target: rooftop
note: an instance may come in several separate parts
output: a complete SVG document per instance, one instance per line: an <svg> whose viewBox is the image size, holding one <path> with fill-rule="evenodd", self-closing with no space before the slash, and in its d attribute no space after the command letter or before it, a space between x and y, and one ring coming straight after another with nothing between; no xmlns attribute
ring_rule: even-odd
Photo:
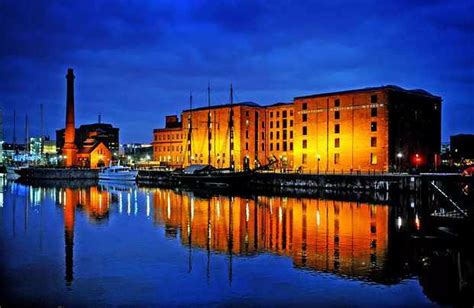
<svg viewBox="0 0 474 308"><path fill-rule="evenodd" d="M230 104L222 104L218 105L211 105L210 107L206 106L190 109L183 110L183 112L196 111L205 110L222 108L227 107L225 108L230 108ZM263 107L258 104L253 102L240 102L232 104L233 107L243 106L254 107Z"/></svg>
<svg viewBox="0 0 474 308"><path fill-rule="evenodd" d="M414 89L410 90L394 85L385 85L387 86L371 87L361 88L357 89L347 90L332 92L321 93L303 96L298 96L293 99L300 99L320 97L333 96L344 94L362 92L376 91L385 90L401 92L423 96L426 96L436 98L442 98L432 94L425 90L421 89Z"/></svg>

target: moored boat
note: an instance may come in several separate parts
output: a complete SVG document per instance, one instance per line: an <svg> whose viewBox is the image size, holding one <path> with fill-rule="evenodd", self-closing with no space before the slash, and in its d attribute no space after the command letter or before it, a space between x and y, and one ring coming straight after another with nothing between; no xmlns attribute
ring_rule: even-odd
<svg viewBox="0 0 474 308"><path fill-rule="evenodd" d="M136 181L137 176L138 174L138 170L132 170L131 168L123 166L113 166L102 169L99 173L99 180L103 180L124 181Z"/></svg>

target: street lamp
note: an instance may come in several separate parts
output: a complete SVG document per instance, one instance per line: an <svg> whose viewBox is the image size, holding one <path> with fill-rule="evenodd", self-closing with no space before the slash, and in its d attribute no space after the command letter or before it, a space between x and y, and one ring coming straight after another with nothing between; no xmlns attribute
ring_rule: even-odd
<svg viewBox="0 0 474 308"><path fill-rule="evenodd" d="M415 157L416 169L418 169L420 160L420 155L417 153L416 152Z"/></svg>
<svg viewBox="0 0 474 308"><path fill-rule="evenodd" d="M401 166L402 168L401 164L401 160L403 156L403 155L400 151L398 154L397 152L398 165L399 173L401 173Z"/></svg>

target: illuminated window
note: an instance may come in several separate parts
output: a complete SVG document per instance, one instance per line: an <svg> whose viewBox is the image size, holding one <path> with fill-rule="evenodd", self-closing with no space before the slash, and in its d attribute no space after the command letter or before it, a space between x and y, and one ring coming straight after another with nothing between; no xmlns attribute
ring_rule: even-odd
<svg viewBox="0 0 474 308"><path fill-rule="evenodd" d="M280 149L280 144L278 143L276 143L276 150L279 151Z"/></svg>
<svg viewBox="0 0 474 308"><path fill-rule="evenodd" d="M370 156L370 162L372 165L376 165L377 163L377 155L375 153L371 153Z"/></svg>
<svg viewBox="0 0 474 308"><path fill-rule="evenodd" d="M339 148L340 146L340 138L336 138L335 141L334 145L335 145L336 148Z"/></svg>
<svg viewBox="0 0 474 308"><path fill-rule="evenodd" d="M340 105L340 99L335 99L334 104L335 107L339 107Z"/></svg>
<svg viewBox="0 0 474 308"><path fill-rule="evenodd" d="M290 142L290 146L288 147L290 147L290 151L294 150L293 149L293 144L294 143Z"/></svg>
<svg viewBox="0 0 474 308"><path fill-rule="evenodd" d="M273 128L273 121L270 121L270 128Z"/></svg>
<svg viewBox="0 0 474 308"><path fill-rule="evenodd" d="M307 127L305 126L303 127L302 128L302 135L307 135Z"/></svg>
<svg viewBox="0 0 474 308"><path fill-rule="evenodd" d="M377 130L377 122L371 122L371 130L372 132L376 132Z"/></svg>
<svg viewBox="0 0 474 308"><path fill-rule="evenodd" d="M285 118L287 117L287 111L285 110L283 111L282 112L282 117Z"/></svg>
<svg viewBox="0 0 474 308"><path fill-rule="evenodd" d="M304 153L302 155L302 164L306 164L307 162L307 155L308 154Z"/></svg>
<svg viewBox="0 0 474 308"><path fill-rule="evenodd" d="M305 149L307 148L307 140L303 140L302 143L302 148Z"/></svg>
<svg viewBox="0 0 474 308"><path fill-rule="evenodd" d="M334 164L339 164L340 162L340 153L335 153L334 156Z"/></svg>
<svg viewBox="0 0 474 308"><path fill-rule="evenodd" d="M371 103L376 103L377 101L377 95L371 95Z"/></svg>
<svg viewBox="0 0 474 308"><path fill-rule="evenodd" d="M307 110L307 103L303 103L302 106L302 110Z"/></svg>
<svg viewBox="0 0 474 308"><path fill-rule="evenodd" d="M375 137L371 137L371 147L376 147L377 145L377 138Z"/></svg>
<svg viewBox="0 0 474 308"><path fill-rule="evenodd" d="M302 122L307 122L307 114L302 114Z"/></svg>
<svg viewBox="0 0 474 308"><path fill-rule="evenodd" d="M334 132L337 134L341 133L340 132L340 124L335 124L334 128Z"/></svg>
<svg viewBox="0 0 474 308"><path fill-rule="evenodd" d="M340 119L340 111L335 111L334 115L335 117L335 119Z"/></svg>
<svg viewBox="0 0 474 308"><path fill-rule="evenodd" d="M377 108L376 107L372 107L371 110L371 115L372 117L376 117L377 115Z"/></svg>

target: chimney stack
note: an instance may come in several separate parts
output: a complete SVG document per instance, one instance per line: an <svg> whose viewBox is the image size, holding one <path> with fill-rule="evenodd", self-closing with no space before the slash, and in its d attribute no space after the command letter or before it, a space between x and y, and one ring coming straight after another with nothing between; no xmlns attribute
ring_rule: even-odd
<svg viewBox="0 0 474 308"><path fill-rule="evenodd" d="M69 68L66 76L67 82L66 116L65 139L64 145L62 153L66 155L65 162L65 167L70 167L74 166L76 157L77 149L75 142L75 123L74 100L74 81L75 77L73 73L73 69Z"/></svg>

